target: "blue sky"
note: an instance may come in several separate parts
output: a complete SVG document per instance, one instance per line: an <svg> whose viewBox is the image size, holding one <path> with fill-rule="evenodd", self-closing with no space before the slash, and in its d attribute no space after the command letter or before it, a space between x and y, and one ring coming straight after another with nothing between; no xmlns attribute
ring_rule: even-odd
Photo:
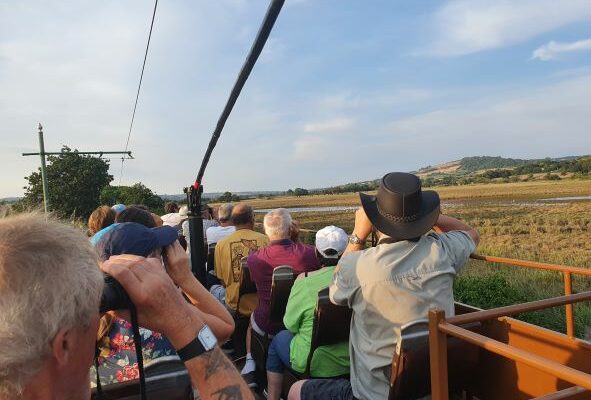
<svg viewBox="0 0 591 400"><path fill-rule="evenodd" d="M296 187L315 188L374 178L395 170L406 171L471 155L498 155L523 158L591 154L591 9L588 0L495 0L419 1L287 0L272 35L227 124L204 177L205 191L280 190ZM37 151L36 123L44 124L47 150L58 150L62 144L81 150L119 150L124 148L153 5L152 1L119 1L0 2L0 197L21 195L25 176L38 166L38 158L20 156L24 151ZM193 181L213 129L266 10L267 0L180 1L160 0L130 147L137 159L124 163L122 184L142 182L159 193L177 193ZM111 172L119 183L121 161L113 160Z"/></svg>

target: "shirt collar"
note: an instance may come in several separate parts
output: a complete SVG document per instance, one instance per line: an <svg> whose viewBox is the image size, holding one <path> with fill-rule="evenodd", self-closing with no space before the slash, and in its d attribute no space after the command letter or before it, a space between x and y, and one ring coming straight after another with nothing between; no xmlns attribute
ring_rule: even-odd
<svg viewBox="0 0 591 400"><path fill-rule="evenodd" d="M287 245L292 243L293 242L289 239L283 239L279 240L274 240L269 242L269 245Z"/></svg>

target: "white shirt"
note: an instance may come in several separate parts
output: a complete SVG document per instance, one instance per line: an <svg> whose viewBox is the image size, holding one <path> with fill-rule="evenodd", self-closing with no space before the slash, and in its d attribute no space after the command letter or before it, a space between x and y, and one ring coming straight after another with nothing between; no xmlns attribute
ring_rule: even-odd
<svg viewBox="0 0 591 400"><path fill-rule="evenodd" d="M206 231L206 236L208 245L213 244L211 243L216 243L223 238L235 232L235 226L228 226L224 227L220 226L208 227Z"/></svg>

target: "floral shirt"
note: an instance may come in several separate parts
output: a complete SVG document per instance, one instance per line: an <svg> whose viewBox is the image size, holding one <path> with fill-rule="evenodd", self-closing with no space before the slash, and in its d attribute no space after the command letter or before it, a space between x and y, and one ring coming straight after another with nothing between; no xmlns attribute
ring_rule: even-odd
<svg viewBox="0 0 591 400"><path fill-rule="evenodd" d="M99 354L98 359L100 379L102 385L127 381L139 378L139 373L133 337L132 325L127 321L121 319L115 318L108 334L103 338L99 344ZM166 337L159 333L139 327L141 339L144 365L157 358L176 354L174 349ZM93 365L90 376L91 380L91 387L96 387L96 371Z"/></svg>

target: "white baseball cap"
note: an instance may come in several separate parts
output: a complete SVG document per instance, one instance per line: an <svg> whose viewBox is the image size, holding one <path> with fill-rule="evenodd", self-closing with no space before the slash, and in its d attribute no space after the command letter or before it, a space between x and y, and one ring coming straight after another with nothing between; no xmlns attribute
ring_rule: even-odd
<svg viewBox="0 0 591 400"><path fill-rule="evenodd" d="M345 249L348 243L348 236L342 228L330 225L323 228L317 232L315 242L316 248L321 255L326 258L337 258L341 256ZM329 248L337 252L334 254L325 254Z"/></svg>

